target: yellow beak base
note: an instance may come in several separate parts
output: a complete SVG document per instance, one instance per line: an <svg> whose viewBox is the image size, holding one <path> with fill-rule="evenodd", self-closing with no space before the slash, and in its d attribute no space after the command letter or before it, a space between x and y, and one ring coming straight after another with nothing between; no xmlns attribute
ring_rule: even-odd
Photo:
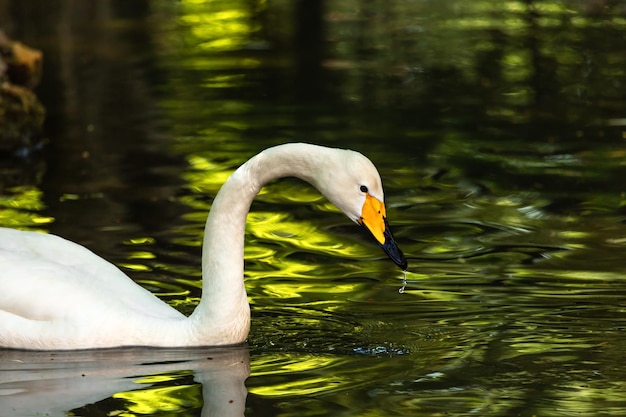
<svg viewBox="0 0 626 417"><path fill-rule="evenodd" d="M368 194L367 193L362 209L362 215L359 221L360 224L366 227L378 242L381 246L385 241L385 234L384 236L385 227L386 209L384 203Z"/></svg>
<svg viewBox="0 0 626 417"><path fill-rule="evenodd" d="M389 227L386 217L386 209L384 203L374 197L367 194L362 209L362 215L358 222L367 229L376 240L386 254L394 263L404 270L408 268L408 263L404 255L397 245Z"/></svg>

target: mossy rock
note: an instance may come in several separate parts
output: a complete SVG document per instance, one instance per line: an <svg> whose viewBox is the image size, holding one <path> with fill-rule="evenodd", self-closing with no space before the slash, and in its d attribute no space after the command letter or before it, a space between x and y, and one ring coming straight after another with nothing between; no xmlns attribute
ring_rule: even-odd
<svg viewBox="0 0 626 417"><path fill-rule="evenodd" d="M45 109L32 90L40 81L42 69L42 53L10 39L0 32L0 148L1 152L29 149L38 146L42 140L42 128L45 117Z"/></svg>

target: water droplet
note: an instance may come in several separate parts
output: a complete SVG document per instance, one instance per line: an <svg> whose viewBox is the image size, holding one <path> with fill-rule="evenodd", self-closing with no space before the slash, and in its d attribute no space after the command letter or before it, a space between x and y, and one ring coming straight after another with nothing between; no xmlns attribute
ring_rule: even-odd
<svg viewBox="0 0 626 417"><path fill-rule="evenodd" d="M403 272L404 274L402 286L398 291L401 295L402 294L405 292L405 288L407 284L407 272L405 269Z"/></svg>

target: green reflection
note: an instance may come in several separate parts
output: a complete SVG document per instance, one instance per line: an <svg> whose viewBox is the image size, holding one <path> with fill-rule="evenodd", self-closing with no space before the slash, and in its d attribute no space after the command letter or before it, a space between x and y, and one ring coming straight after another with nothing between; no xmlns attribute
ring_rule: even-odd
<svg viewBox="0 0 626 417"><path fill-rule="evenodd" d="M123 262L118 262L117 266L136 272L147 272L152 270L153 269L149 266L144 264L133 263Z"/></svg>
<svg viewBox="0 0 626 417"><path fill-rule="evenodd" d="M127 255L127 259L154 259L157 257L154 253L143 251L139 252L132 252Z"/></svg>
<svg viewBox="0 0 626 417"><path fill-rule="evenodd" d="M289 215L282 213L260 212L253 212L248 215L248 224L247 228L251 234L263 240L288 243L292 247L309 252L325 253L336 257L357 258L370 256L372 251L358 244L339 241L337 236L319 229L314 222L289 220Z"/></svg>
<svg viewBox="0 0 626 417"><path fill-rule="evenodd" d="M251 378L248 385L250 393L264 397L291 398L304 397L314 395L337 393L356 388L366 383L362 372L380 372L390 361L378 360L369 357L359 361L360 368L352 367L350 358L337 355L277 354L265 354L251 358ZM258 384L260 380L264 381L262 385Z"/></svg>
<svg viewBox="0 0 626 417"><path fill-rule="evenodd" d="M16 187L6 190L0 197L0 224L6 227L19 228L33 228L38 229L50 223L54 222L54 218L40 214L45 207L42 201L43 196L41 190L35 187L27 186Z"/></svg>
<svg viewBox="0 0 626 417"><path fill-rule="evenodd" d="M201 2L185 0L181 2L182 12L180 19L181 23L189 27L191 34L200 40L198 47L209 52L238 50L250 41L250 36L259 29L259 25L254 25L251 16L248 2L213 2L217 6L213 9L207 9Z"/></svg>
<svg viewBox="0 0 626 417"><path fill-rule="evenodd" d="M197 384L189 385L176 385L172 386L157 386L139 390L122 392L113 394L112 398L119 399L124 401L126 411L117 415L130 417L137 415L155 415L156 413L173 412L188 412L190 409L202 407L202 398L201 385ZM144 380L151 381L155 379L162 381L175 381L180 379L180 377L173 378L166 376L160 376L155 378L144 378L137 383L145 383Z"/></svg>

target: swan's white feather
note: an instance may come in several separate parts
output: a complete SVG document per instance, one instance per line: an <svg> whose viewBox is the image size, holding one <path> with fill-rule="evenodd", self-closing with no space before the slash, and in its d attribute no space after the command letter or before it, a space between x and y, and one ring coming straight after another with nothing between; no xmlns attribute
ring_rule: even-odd
<svg viewBox="0 0 626 417"><path fill-rule="evenodd" d="M107 305L111 311L126 311L149 316L179 319L184 316L142 287L138 285L114 265L96 255L84 247L55 235L0 228L0 269L2 275L13 279L0 279L0 305L3 310L24 318L35 320L50 320L62 314L67 318L84 315L94 308L100 309ZM33 302L33 300L54 299L55 303Z"/></svg>

